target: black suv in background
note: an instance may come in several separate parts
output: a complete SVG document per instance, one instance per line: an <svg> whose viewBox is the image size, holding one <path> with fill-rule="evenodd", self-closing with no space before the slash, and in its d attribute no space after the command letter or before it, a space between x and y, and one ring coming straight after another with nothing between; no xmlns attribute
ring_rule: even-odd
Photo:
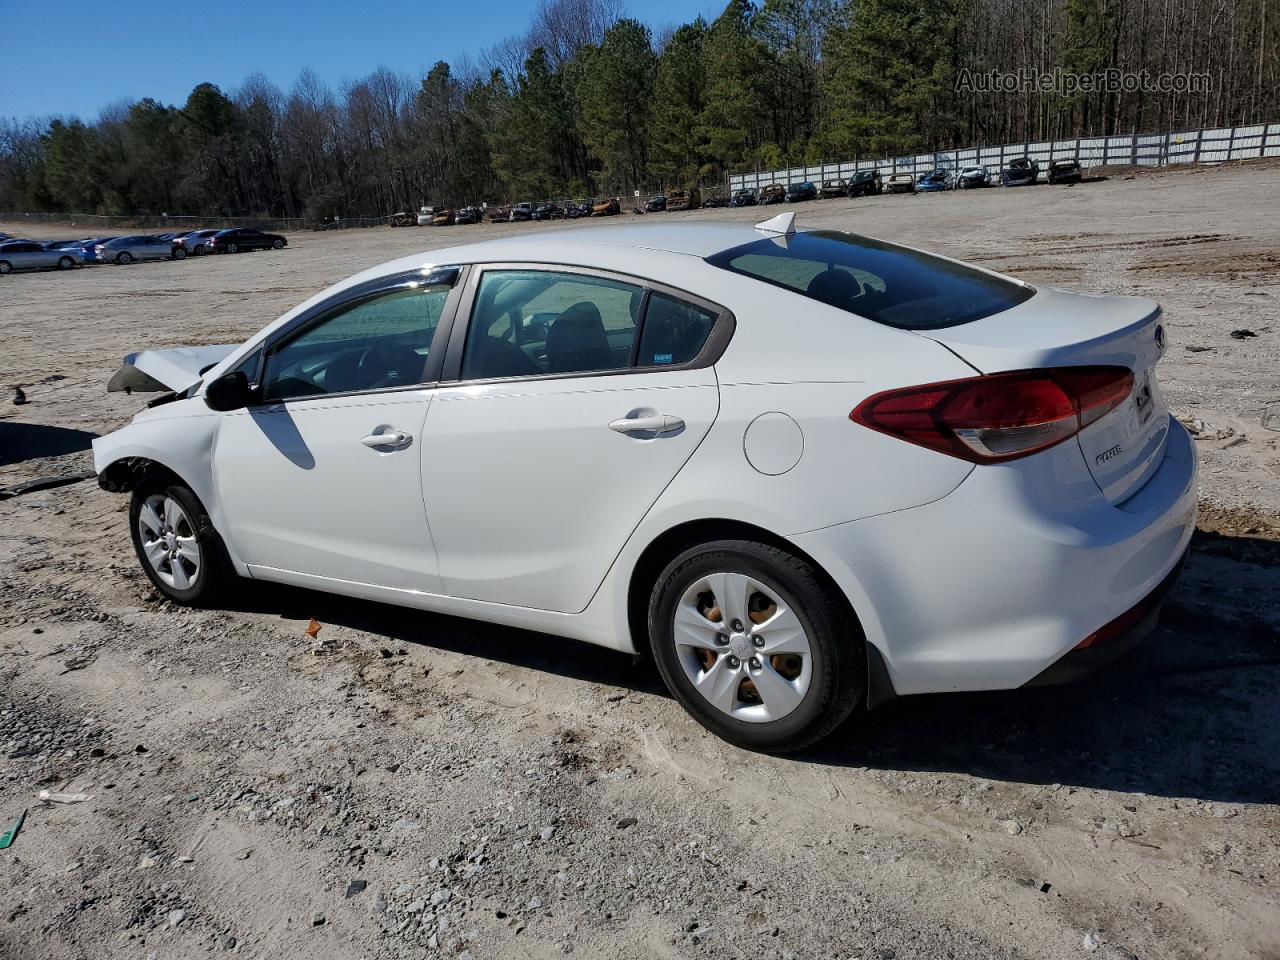
<svg viewBox="0 0 1280 960"><path fill-rule="evenodd" d="M786 189L786 202L798 202L812 200L816 200L818 193L816 186L811 182L805 182L789 184Z"/></svg>
<svg viewBox="0 0 1280 960"><path fill-rule="evenodd" d="M882 193L883 188L881 176L879 170L863 170L855 173L847 182L847 196L852 197L878 195Z"/></svg>

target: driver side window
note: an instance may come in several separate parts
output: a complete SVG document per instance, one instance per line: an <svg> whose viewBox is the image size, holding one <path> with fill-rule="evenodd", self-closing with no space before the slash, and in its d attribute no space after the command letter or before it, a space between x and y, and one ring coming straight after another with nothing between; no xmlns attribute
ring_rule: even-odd
<svg viewBox="0 0 1280 960"><path fill-rule="evenodd" d="M262 385L263 397L267 402L313 396L409 386L423 383L430 346L451 287L446 283L390 291L340 308L270 352Z"/></svg>

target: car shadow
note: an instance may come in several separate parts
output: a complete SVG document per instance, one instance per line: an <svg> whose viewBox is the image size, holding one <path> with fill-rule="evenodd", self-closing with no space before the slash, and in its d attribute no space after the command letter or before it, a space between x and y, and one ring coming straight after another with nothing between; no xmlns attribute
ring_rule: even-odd
<svg viewBox="0 0 1280 960"><path fill-rule="evenodd" d="M1186 574L1169 599L1159 629L1125 659L1096 676L1072 685L1000 692L909 696L854 716L851 722L817 747L791 757L793 763L932 773L961 773L996 781L1069 786L1222 802L1274 803L1280 800L1280 640L1272 626L1246 620L1233 624L1205 614L1194 604ZM304 622L310 617L359 630L402 644L415 644L655 696L669 696L652 663L579 641L290 587L262 584L243 590L236 609ZM1272 596L1280 596L1280 542L1198 533L1188 569L1223 558L1250 565Z"/></svg>
<svg viewBox="0 0 1280 960"><path fill-rule="evenodd" d="M62 427L0 420L0 466L6 466L31 460L65 455L90 449L91 443L98 435L91 432Z"/></svg>

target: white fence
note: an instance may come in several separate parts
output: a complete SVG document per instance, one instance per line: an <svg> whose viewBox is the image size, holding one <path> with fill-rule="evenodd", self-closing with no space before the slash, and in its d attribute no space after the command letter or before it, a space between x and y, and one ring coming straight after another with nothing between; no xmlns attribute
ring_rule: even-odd
<svg viewBox="0 0 1280 960"><path fill-rule="evenodd" d="M1199 162L1203 163L1280 156L1280 123L1238 127L1151 134L1140 134L986 146L891 158L855 160L728 176L728 189L757 188L776 183L784 184L849 178L855 171L877 169L884 175L895 173L923 174L939 167L955 169L964 166L981 164L997 171L1014 158L1026 156L1038 162L1043 169L1051 160L1072 159L1087 167L1106 165L1159 165Z"/></svg>

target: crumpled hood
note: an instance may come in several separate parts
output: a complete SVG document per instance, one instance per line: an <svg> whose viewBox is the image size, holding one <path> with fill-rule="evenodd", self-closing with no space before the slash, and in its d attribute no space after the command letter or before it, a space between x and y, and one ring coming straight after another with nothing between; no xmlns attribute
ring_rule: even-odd
<svg viewBox="0 0 1280 960"><path fill-rule="evenodd" d="M241 345L192 346L143 351L127 355L121 367L113 376L108 385L108 392L124 391L154 392L167 390L178 391L184 390L199 380L202 372L220 362Z"/></svg>

